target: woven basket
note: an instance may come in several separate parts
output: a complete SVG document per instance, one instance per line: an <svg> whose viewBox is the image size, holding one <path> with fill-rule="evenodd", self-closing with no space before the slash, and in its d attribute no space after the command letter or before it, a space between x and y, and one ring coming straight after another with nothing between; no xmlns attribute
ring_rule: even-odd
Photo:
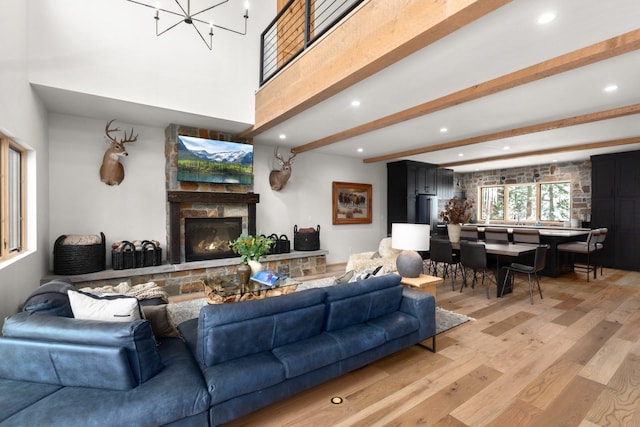
<svg viewBox="0 0 640 427"><path fill-rule="evenodd" d="M152 242L147 240L143 240L141 246L140 250L136 250L136 263L137 267L157 266L161 265L162 259L162 249Z"/></svg>
<svg viewBox="0 0 640 427"><path fill-rule="evenodd" d="M68 235L62 235L56 239L53 250L54 254L54 274L59 275L73 275L90 273L105 270L105 258L106 254L105 245L105 234L100 231L101 243L85 245L63 245L62 243Z"/></svg>
<svg viewBox="0 0 640 427"><path fill-rule="evenodd" d="M298 230L297 224L294 227L294 250L299 251L314 251L320 249L320 240L319 236L320 228L318 224L316 229L310 228L305 228Z"/></svg>
<svg viewBox="0 0 640 427"><path fill-rule="evenodd" d="M112 250L112 267L114 270L118 270L135 268L136 266L140 266L137 262L136 252L134 244L128 241L123 241L120 247Z"/></svg>

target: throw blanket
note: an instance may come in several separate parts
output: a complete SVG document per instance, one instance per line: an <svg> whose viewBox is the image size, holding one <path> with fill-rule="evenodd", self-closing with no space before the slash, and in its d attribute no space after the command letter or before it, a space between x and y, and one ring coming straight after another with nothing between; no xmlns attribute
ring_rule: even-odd
<svg viewBox="0 0 640 427"><path fill-rule="evenodd" d="M86 287L79 290L100 295L107 294L118 294L136 297L138 300L142 300L156 298L161 298L163 302L168 303L168 295L165 290L154 282L150 282L132 286L127 282L122 282L114 287L110 285L96 288Z"/></svg>

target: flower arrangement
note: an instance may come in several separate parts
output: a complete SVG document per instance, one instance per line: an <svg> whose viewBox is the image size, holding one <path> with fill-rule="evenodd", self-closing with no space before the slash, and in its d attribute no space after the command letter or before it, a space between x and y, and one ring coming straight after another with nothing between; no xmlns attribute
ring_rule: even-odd
<svg viewBox="0 0 640 427"><path fill-rule="evenodd" d="M246 263L250 260L258 261L265 256L270 247L275 243L274 239L258 235L255 236L251 235L242 235L235 240L229 243L229 248L241 256L241 262Z"/></svg>
<svg viewBox="0 0 640 427"><path fill-rule="evenodd" d="M453 198L449 200L445 206L444 211L440 212L439 217L449 224L461 224L468 223L471 218L472 219L474 202L468 199L463 201L454 196Z"/></svg>

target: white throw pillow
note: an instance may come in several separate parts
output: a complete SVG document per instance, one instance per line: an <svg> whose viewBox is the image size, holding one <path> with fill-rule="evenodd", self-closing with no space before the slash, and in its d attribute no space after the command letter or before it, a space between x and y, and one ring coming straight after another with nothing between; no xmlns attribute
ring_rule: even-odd
<svg viewBox="0 0 640 427"><path fill-rule="evenodd" d="M141 319L141 312L137 298L123 295L106 295L100 296L73 290L67 290L68 295L72 311L75 318L80 319L120 322L127 322Z"/></svg>

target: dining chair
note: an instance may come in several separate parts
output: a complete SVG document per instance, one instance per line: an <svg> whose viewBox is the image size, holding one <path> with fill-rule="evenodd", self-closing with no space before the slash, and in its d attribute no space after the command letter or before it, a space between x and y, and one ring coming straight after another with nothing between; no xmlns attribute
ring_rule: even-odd
<svg viewBox="0 0 640 427"><path fill-rule="evenodd" d="M470 241L474 242L478 241L478 231L477 226L473 225L463 225L461 229L461 233L460 238L461 241Z"/></svg>
<svg viewBox="0 0 640 427"><path fill-rule="evenodd" d="M454 252L450 241L443 239L430 239L430 266L432 270L432 274L437 276L437 270L439 262L443 264L443 280L446 281L447 276L451 276L451 282L452 290L455 290L454 281L457 275L458 269L459 269L460 259L458 254ZM453 265L453 272L448 271Z"/></svg>
<svg viewBox="0 0 640 427"><path fill-rule="evenodd" d="M533 304L533 284L531 278L532 274L534 276L541 299L543 299L538 273L545 268L547 252L549 247L548 245L540 245L536 247L533 265L528 265L517 263L512 263L508 266L503 267L506 271L502 288L499 296L502 297L504 290L509 279L509 273L512 273L512 277L515 277L515 273L527 274L528 276L530 303Z"/></svg>
<svg viewBox="0 0 640 427"><path fill-rule="evenodd" d="M540 244L540 233L538 229L514 228L512 233L513 237L513 243L527 243Z"/></svg>
<svg viewBox="0 0 640 427"><path fill-rule="evenodd" d="M485 227L485 233L484 240L487 242L494 242L505 243L509 242L508 233L507 228L502 228L494 227L496 228L489 227Z"/></svg>
<svg viewBox="0 0 640 427"><path fill-rule="evenodd" d="M482 285L484 286L486 276L489 271L487 263L487 257L485 245L480 243L460 241L460 261L462 269L463 280L460 289L460 293L467 284L467 270L471 270L473 272L472 289L474 289L477 282L477 274L481 272L482 278ZM489 299L489 285L485 286L487 299Z"/></svg>
<svg viewBox="0 0 640 427"><path fill-rule="evenodd" d="M557 245L557 251L569 253L575 257L575 254L581 254L586 256L586 266L582 265L576 265L574 262L574 268L585 270L587 274L587 282L592 271L594 274L594 279L596 278L597 268L595 264L591 264L592 260L592 256L597 250L597 246L596 244L599 238L600 233L600 229L592 229L588 235L586 241L579 241L563 243Z"/></svg>

